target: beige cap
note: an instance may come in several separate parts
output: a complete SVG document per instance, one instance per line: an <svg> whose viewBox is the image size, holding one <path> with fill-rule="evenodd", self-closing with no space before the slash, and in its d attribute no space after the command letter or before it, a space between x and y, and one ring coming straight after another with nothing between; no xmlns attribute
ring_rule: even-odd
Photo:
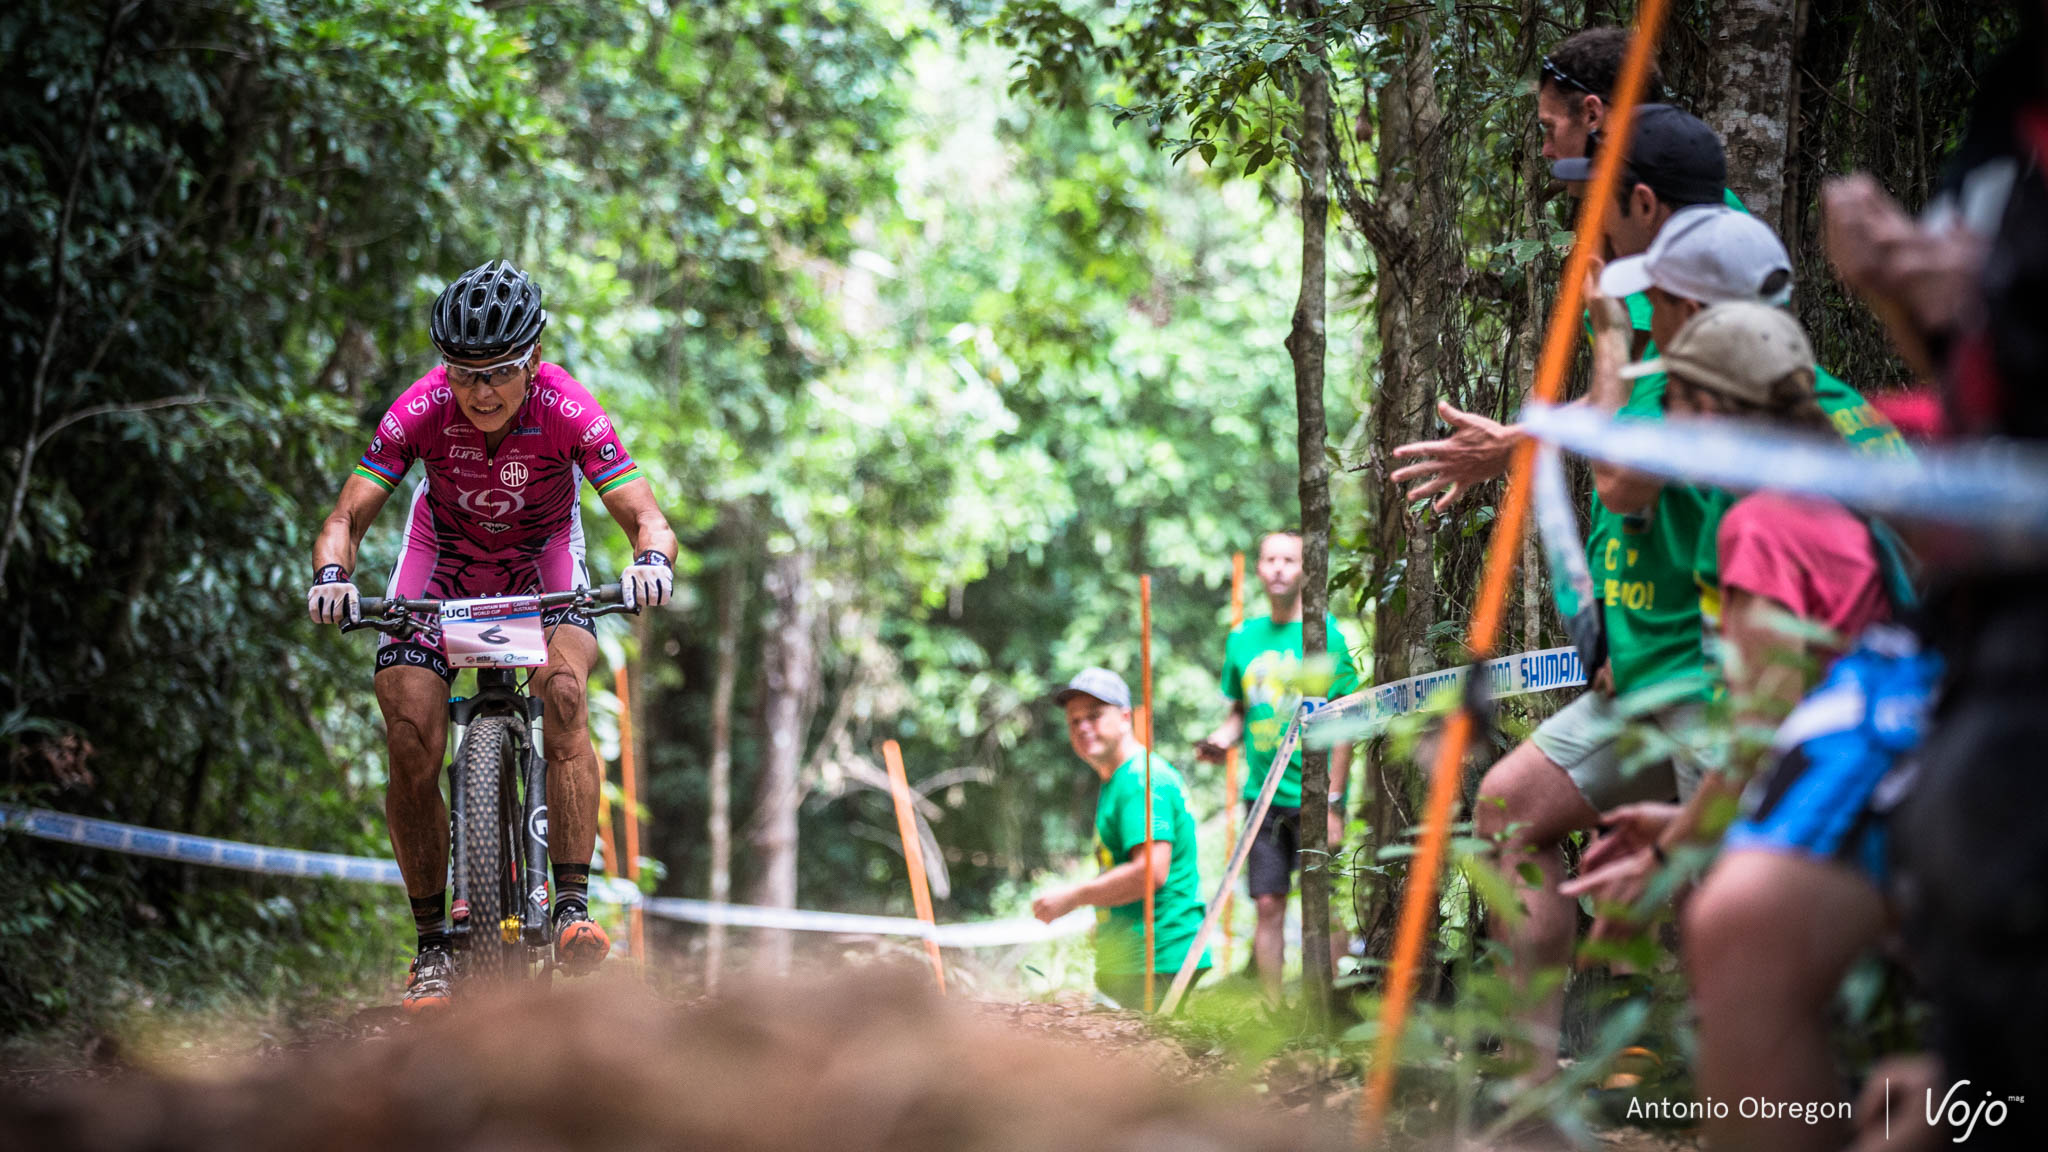
<svg viewBox="0 0 2048 1152"><path fill-rule="evenodd" d="M1803 368L1806 392L1812 394L1816 355L1797 321L1789 313L1765 304L1743 302L1716 304L1697 314L1678 332L1660 357L1628 367L1623 374L1631 378L1661 372L1683 377L1690 384L1756 407L1769 407L1786 398L1778 383Z"/></svg>

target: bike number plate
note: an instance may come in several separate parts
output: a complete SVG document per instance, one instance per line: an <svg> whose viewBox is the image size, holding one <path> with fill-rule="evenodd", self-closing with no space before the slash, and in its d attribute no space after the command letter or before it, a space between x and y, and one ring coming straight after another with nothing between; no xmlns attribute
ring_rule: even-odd
<svg viewBox="0 0 2048 1152"><path fill-rule="evenodd" d="M548 661L539 597L524 596L445 601L440 615L448 663L455 668L543 667Z"/></svg>

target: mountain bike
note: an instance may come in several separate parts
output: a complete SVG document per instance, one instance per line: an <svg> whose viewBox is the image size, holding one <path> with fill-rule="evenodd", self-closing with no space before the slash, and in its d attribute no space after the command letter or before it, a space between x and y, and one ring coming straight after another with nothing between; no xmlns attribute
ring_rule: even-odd
<svg viewBox="0 0 2048 1152"><path fill-rule="evenodd" d="M455 754L448 764L451 828L450 933L458 980L486 982L512 976L546 977L552 970L546 792L547 765L534 729L543 716L544 702L525 693L516 669L544 666L547 646L539 620L545 610L564 606L582 609L592 618L637 610L624 607L618 584L542 595L456 600L362 598L357 623L343 623L342 630L372 629L406 642L439 623L451 665L476 668L478 686L474 696L449 698L448 711L455 734Z"/></svg>

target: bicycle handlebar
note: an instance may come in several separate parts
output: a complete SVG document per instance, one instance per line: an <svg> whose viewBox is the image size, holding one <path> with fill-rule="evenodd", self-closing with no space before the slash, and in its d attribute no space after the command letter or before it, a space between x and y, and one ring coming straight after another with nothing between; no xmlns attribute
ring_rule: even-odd
<svg viewBox="0 0 2048 1152"><path fill-rule="evenodd" d="M365 597L359 601L359 618L355 623L345 622L339 625L344 632L367 628L403 638L419 628L415 615L439 613L444 603L441 599L417 599ZM624 606L620 584L612 583L589 589L581 589L543 594L537 598L543 609L572 605L589 608L592 618L627 612L639 615L640 607L628 609Z"/></svg>

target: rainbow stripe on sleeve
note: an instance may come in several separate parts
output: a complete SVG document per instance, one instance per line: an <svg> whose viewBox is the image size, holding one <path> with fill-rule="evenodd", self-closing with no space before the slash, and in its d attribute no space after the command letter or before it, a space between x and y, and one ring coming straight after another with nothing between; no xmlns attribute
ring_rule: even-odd
<svg viewBox="0 0 2048 1152"><path fill-rule="evenodd" d="M644 478L643 473L632 460L628 459L612 466L607 470L592 475L591 482L600 497L635 479Z"/></svg>
<svg viewBox="0 0 2048 1152"><path fill-rule="evenodd" d="M379 485L388 492L394 490L403 473L393 474L386 468L374 462L367 455L362 458L354 469L353 474L371 480Z"/></svg>

